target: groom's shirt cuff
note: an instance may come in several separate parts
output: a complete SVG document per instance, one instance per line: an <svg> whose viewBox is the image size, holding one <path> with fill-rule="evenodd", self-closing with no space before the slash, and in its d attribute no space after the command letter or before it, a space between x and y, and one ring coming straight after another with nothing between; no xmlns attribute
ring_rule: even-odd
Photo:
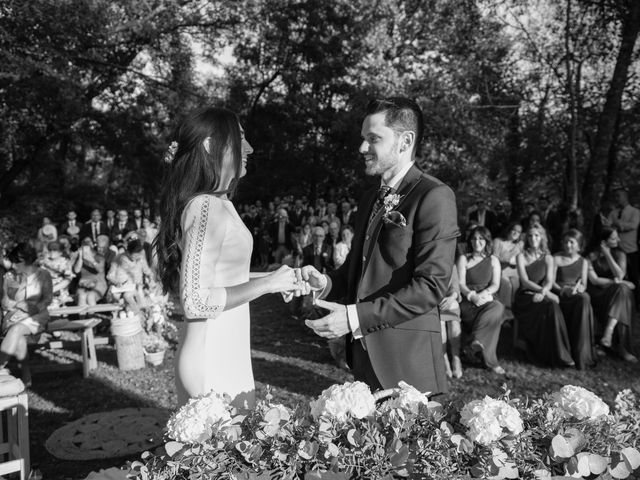
<svg viewBox="0 0 640 480"><path fill-rule="evenodd" d="M348 323L354 339L359 339L363 337L360 326L359 321L357 310L355 304L346 305L347 309Z"/></svg>

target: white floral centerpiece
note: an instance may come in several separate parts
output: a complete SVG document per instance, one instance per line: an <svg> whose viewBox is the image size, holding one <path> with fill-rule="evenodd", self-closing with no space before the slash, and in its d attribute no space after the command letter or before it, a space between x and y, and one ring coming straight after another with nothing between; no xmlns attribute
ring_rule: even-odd
<svg viewBox="0 0 640 480"><path fill-rule="evenodd" d="M360 419L372 414L375 410L375 400L369 388L364 382L348 382L342 385L334 385L324 390L318 398L310 403L311 414L315 420L324 417L343 422L350 417Z"/></svg>
<svg viewBox="0 0 640 480"><path fill-rule="evenodd" d="M211 439L216 432L215 428L222 429L225 423L232 420L231 410L228 399L212 391L208 394L201 397L190 399L188 403L170 417L167 424L167 434L168 438L179 442L188 443L201 443Z"/></svg>
<svg viewBox="0 0 640 480"><path fill-rule="evenodd" d="M130 477L145 480L208 478L222 480L282 478L290 479L345 480L364 478L378 480L421 478L456 480L475 478L501 479L506 478L541 479L567 477L603 480L637 478L640 456L637 446L640 435L640 401L632 391L623 391L616 399L615 411L606 415L599 398L590 392L568 388L529 403L510 399L508 390L498 399L487 397L467 403L459 414L436 405L410 385L400 383L395 398L377 404L368 387L360 382L330 386L309 404L292 409L273 402L270 394L258 401L256 408L245 416L239 416L224 397L214 393L192 400L171 417L167 426L168 443L153 454L146 451L141 462L132 462ZM556 403L567 406L572 416L554 415L549 419L549 407ZM585 397L590 407L583 407Z"/></svg>
<svg viewBox="0 0 640 480"><path fill-rule="evenodd" d="M578 420L582 420L589 419L594 420L609 415L610 411L608 405L597 396L588 390L579 386L567 385L551 395L551 407L560 415L566 417L572 417Z"/></svg>
<svg viewBox="0 0 640 480"><path fill-rule="evenodd" d="M506 436L512 436L519 435L523 430L523 424L522 419L517 409L507 403L503 400L497 400L487 396L482 400L475 400L466 404L461 411L461 423L468 427L467 434L468 438L477 443L487 446L497 441Z"/></svg>

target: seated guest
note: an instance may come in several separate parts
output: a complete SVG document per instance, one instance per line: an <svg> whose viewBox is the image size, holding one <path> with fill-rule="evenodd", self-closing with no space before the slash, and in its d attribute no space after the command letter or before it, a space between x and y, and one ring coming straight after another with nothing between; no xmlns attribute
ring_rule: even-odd
<svg viewBox="0 0 640 480"><path fill-rule="evenodd" d="M608 348L612 347L614 340L614 330L617 334L615 340L617 353L626 361L637 363L637 358L630 353L631 339L630 331L632 321L635 315L634 306L633 290L635 286L625 278L627 267L626 254L619 249L619 236L617 231L614 227L603 226L599 237L600 243L589 255L590 265L588 275L589 281L588 290L595 315L605 330L599 344Z"/></svg>
<svg viewBox="0 0 640 480"><path fill-rule="evenodd" d="M38 231L37 235L37 239L44 244L57 240L58 234L56 227L52 224L50 219L48 217L44 217L42 223L42 227Z"/></svg>
<svg viewBox="0 0 640 480"><path fill-rule="evenodd" d="M332 250L330 246L325 243L325 230L321 227L314 227L312 231L312 244L303 249L303 266L309 265L313 265L319 272L324 273L331 268L331 263Z"/></svg>
<svg viewBox="0 0 640 480"><path fill-rule="evenodd" d="M63 250L61 244L56 241L48 242L47 249L47 253L40 262L40 266L49 272L52 280L53 289L53 293L57 293L68 288L70 283L74 276L72 269L72 265L69 260L63 254Z"/></svg>
<svg viewBox="0 0 640 480"><path fill-rule="evenodd" d="M493 243L493 255L497 257L500 262L502 268L500 288L498 292L498 298L505 307L511 308L513 300L513 296L519 285L518 274L516 267L516 257L523 252L523 243L521 239L522 231L522 227L519 222L511 222L503 233L502 237L496 239Z"/></svg>
<svg viewBox="0 0 640 480"><path fill-rule="evenodd" d="M80 239L83 240L86 238L90 238L94 246L97 244L97 237L103 234L107 234L108 230L106 224L102 220L101 212L97 209L91 211L91 216L90 220L83 224L81 228L80 235Z"/></svg>
<svg viewBox="0 0 640 480"><path fill-rule="evenodd" d="M70 210L67 214L67 219L61 226L60 233L68 236L71 238L79 238L80 231L80 227L76 212L74 210Z"/></svg>
<svg viewBox="0 0 640 480"><path fill-rule="evenodd" d="M98 253L97 249L93 248L91 241L86 241L79 250L79 254L74 265L74 271L80 274L78 286L78 305L82 306L89 305L96 305L104 296L107 290L107 286L105 274L105 257ZM107 235L98 237L98 239L105 237Z"/></svg>
<svg viewBox="0 0 640 480"><path fill-rule="evenodd" d="M570 229L562 236L562 252L554 256L554 281L553 291L558 295L568 332L571 349L571 355L578 369L583 369L594 365L596 360L596 354L594 346L594 318L589 295L586 291L589 262L579 254L583 247L583 235L576 229Z"/></svg>
<svg viewBox="0 0 640 480"><path fill-rule="evenodd" d="M107 276L109 283L113 285L112 292L115 296L122 294L126 304L133 312L138 313L140 309L146 306L146 296L144 292L145 278L152 287L154 277L146 261L144 247L138 239L130 241L127 245L126 251L118 256L112 264Z"/></svg>
<svg viewBox="0 0 640 480"><path fill-rule="evenodd" d="M468 252L468 242L471 232L479 225L474 221L469 221L466 225L463 236L462 234L457 240L456 253L457 257L464 255Z"/></svg>
<svg viewBox="0 0 640 480"><path fill-rule="evenodd" d="M493 298L499 288L501 273L500 264L497 258L491 255L491 235L487 227L477 226L472 230L468 240L467 254L460 256L457 262L457 268L462 299L460 306L460 313L463 329L471 332L471 350L475 353L481 353L486 367L498 374L505 374L504 369L499 365L496 351L505 307L498 301Z"/></svg>
<svg viewBox="0 0 640 480"><path fill-rule="evenodd" d="M568 334L558 296L552 292L554 263L548 249L546 232L540 224L533 224L527 230L524 246L524 252L517 255L517 268L520 278L520 287L516 292L513 309L518 326L518 337L526 342L528 354L536 361L550 366L561 367L576 365L571 356L571 347Z"/></svg>
<svg viewBox="0 0 640 480"><path fill-rule="evenodd" d="M341 239L335 246L333 253L333 264L334 268L339 268L344 262L348 254L351 249L352 240L354 235L354 231L351 225L347 224L342 228L341 235Z"/></svg>
<svg viewBox="0 0 640 480"><path fill-rule="evenodd" d="M476 208L469 212L468 219L469 222L473 221L477 223L478 225L486 227L493 235L497 233L496 230L497 223L495 214L490 210L488 209L484 198L479 198L476 203Z"/></svg>
<svg viewBox="0 0 640 480"><path fill-rule="evenodd" d="M282 264L285 257L289 255L292 249L292 227L289 221L287 209L279 208L273 221L269 227L269 233L271 237L273 248L272 253L275 263Z"/></svg>
<svg viewBox="0 0 640 480"><path fill-rule="evenodd" d="M27 355L27 336L40 333L45 329L49 319L49 314L47 309L53 298L53 292L51 276L46 270L37 267L35 263L37 256L35 249L24 241L12 249L7 256L13 270L5 274L3 284L3 294L1 304L4 317L2 328L4 338L0 346L0 368L4 368L12 356L22 363ZM30 384L30 373L26 362L22 367L23 382Z"/></svg>
<svg viewBox="0 0 640 480"><path fill-rule="evenodd" d="M459 280L456 267L453 267L448 289L445 296L441 301L439 305L439 310L441 322L441 328L445 365L445 370L448 377L462 378L462 371L460 355L461 343L461 329L460 308L459 304L460 298ZM447 350L450 350L451 356L451 363L449 360Z"/></svg>

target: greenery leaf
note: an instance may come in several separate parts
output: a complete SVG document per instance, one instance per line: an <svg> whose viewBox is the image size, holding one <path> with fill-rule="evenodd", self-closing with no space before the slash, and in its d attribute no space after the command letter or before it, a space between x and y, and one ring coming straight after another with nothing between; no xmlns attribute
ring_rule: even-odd
<svg viewBox="0 0 640 480"><path fill-rule="evenodd" d="M551 440L551 445L549 451L550 455L554 461L562 462L567 460L573 456L576 453L573 447L565 437L561 435L557 435Z"/></svg>
<svg viewBox="0 0 640 480"><path fill-rule="evenodd" d="M606 471L608 464L607 459L597 454L588 454L589 462L589 468L591 473L595 475L599 475Z"/></svg>
<svg viewBox="0 0 640 480"><path fill-rule="evenodd" d="M609 471L612 477L616 479L626 479L631 474L631 470L627 466L626 462L619 453L613 453L611 458L611 462Z"/></svg>
<svg viewBox="0 0 640 480"><path fill-rule="evenodd" d="M184 448L184 444L174 441L172 441L167 443L164 447L166 452L169 457L173 457L173 456Z"/></svg>
<svg viewBox="0 0 640 480"><path fill-rule="evenodd" d="M636 449L632 447L628 447L623 449L620 453L621 456L624 460L627 467L630 471L633 471L639 467L640 467L640 452Z"/></svg>

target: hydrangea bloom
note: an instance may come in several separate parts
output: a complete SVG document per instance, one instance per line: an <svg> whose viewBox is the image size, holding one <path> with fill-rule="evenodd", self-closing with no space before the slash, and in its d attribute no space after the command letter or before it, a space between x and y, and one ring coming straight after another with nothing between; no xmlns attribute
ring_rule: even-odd
<svg viewBox="0 0 640 480"><path fill-rule="evenodd" d="M551 401L552 405L559 413L565 417L573 417L578 420L591 419L595 419L609 414L609 407L596 395L587 389L580 387L571 385L567 385L551 395Z"/></svg>
<svg viewBox="0 0 640 480"><path fill-rule="evenodd" d="M400 408L409 411L414 414L418 414L420 404L428 405L428 396L420 392L414 387L401 380L398 385L400 389L400 394L396 397L391 399L384 403L383 409Z"/></svg>
<svg viewBox="0 0 640 480"><path fill-rule="evenodd" d="M212 427L220 421L227 421L231 420L228 401L221 395L213 391L204 396L190 399L188 403L171 416L167 424L167 432L169 437L177 441L187 443L197 443L206 441L210 439L212 435Z"/></svg>
<svg viewBox="0 0 640 480"><path fill-rule="evenodd" d="M350 417L354 417L360 419L372 414L375 410L375 400L368 386L362 382L347 382L341 385L334 385L324 390L318 398L310 403L311 411L312 416L316 419L323 416L340 421L345 421Z"/></svg>
<svg viewBox="0 0 640 480"><path fill-rule="evenodd" d="M487 396L482 400L475 400L465 405L462 410L461 415L461 423L468 427L467 435L472 441L487 446L500 439L503 435L508 434L517 435L523 431L523 423L518 410L501 400L497 400Z"/></svg>

